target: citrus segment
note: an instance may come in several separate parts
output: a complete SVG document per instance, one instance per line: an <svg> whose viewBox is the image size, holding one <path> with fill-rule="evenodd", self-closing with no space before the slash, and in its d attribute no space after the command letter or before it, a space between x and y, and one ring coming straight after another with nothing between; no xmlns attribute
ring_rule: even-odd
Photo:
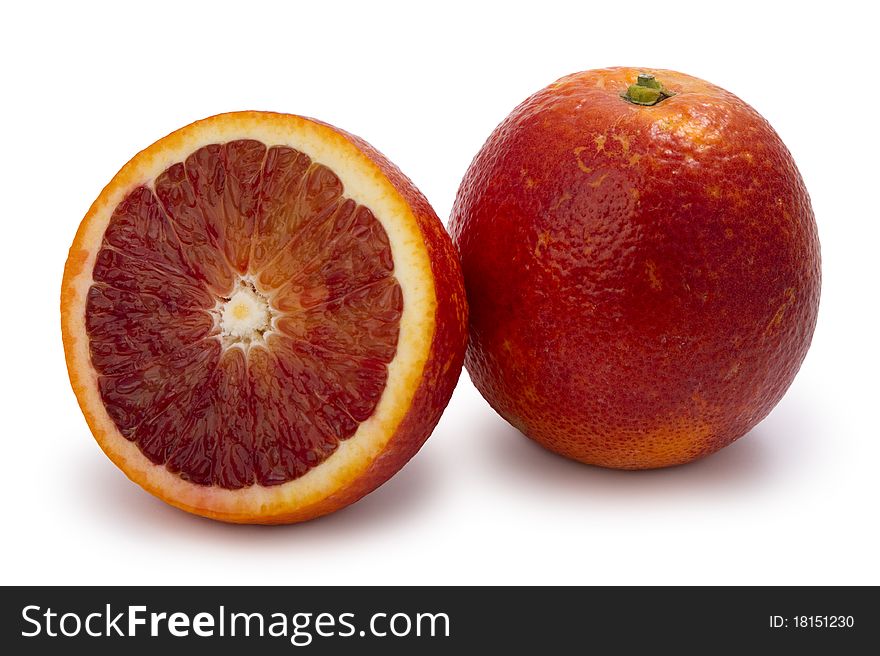
<svg viewBox="0 0 880 656"><path fill-rule="evenodd" d="M319 222L332 213L342 193L342 185L337 176L325 166L313 165L305 155L291 148L272 148L267 159L265 188L262 192L254 239L252 269L259 270L270 261L280 256L285 248L308 220Z"/></svg>

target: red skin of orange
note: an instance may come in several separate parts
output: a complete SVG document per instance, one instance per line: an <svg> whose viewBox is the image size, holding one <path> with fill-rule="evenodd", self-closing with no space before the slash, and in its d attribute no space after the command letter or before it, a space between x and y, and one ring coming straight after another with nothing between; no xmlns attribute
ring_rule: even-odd
<svg viewBox="0 0 880 656"><path fill-rule="evenodd" d="M650 107L632 105L619 96L643 69L615 68L579 73L564 78L527 99L494 131L465 174L452 214L451 233L461 255L470 309L470 343L465 362L475 386L505 419L545 447L583 462L614 468L645 469L685 463L718 450L745 434L768 414L787 390L805 357L815 326L820 290L820 254L815 222L806 188L788 150L768 122L743 101L719 87L674 71L646 69L676 95Z"/></svg>

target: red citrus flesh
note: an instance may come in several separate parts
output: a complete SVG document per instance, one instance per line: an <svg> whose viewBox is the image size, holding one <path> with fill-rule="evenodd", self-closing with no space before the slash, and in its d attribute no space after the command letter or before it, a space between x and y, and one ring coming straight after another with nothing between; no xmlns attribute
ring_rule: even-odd
<svg viewBox="0 0 880 656"><path fill-rule="evenodd" d="M650 107L632 104L621 97L642 70L615 68L569 75L528 98L495 130L472 163L459 189L450 227L462 259L471 314L467 368L478 389L504 418L545 447L577 460L608 467L638 469L677 465L716 451L746 433L772 410L790 385L807 351L816 321L820 283L819 245L809 197L791 156L771 126L747 104L717 86L674 71L647 70L675 94Z"/></svg>
<svg viewBox="0 0 880 656"><path fill-rule="evenodd" d="M118 429L152 461L195 483L232 488L279 484L300 476L321 462L371 414L385 385L386 367L395 354L401 300L386 233L369 210L344 197L338 176L295 150L250 140L203 146L184 162L172 165L155 181L155 192L143 186L132 191L114 211L99 251L86 307L86 325L102 398ZM230 299L241 280L252 278L278 311L276 330L261 349L224 348L214 299Z"/></svg>
<svg viewBox="0 0 880 656"><path fill-rule="evenodd" d="M364 141L319 122L288 115L246 112L216 116L188 126L151 146L125 167L105 190L83 222L68 260L62 294L62 322L71 380L92 430L104 450L131 478L171 504L205 516L237 522L281 523L313 518L353 502L389 478L414 454L436 423L451 394L463 358L466 316L461 276L451 243L431 208L407 179Z"/></svg>

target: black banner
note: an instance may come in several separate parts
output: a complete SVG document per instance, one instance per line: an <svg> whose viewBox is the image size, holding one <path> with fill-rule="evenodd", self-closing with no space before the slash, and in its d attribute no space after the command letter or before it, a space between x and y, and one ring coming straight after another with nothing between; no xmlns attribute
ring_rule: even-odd
<svg viewBox="0 0 880 656"><path fill-rule="evenodd" d="M11 587L2 589L0 645L7 654L65 653L70 648L92 654L147 653L186 654L232 650L264 654L339 654L365 649L391 654L449 654L451 650L479 646L535 653L608 651L627 654L635 649L675 648L676 653L711 653L742 647L829 649L836 653L852 653L857 645L875 644L879 637L877 589L827 587L753 588L682 587L578 588L519 587L504 588L228 587L145 587Z"/></svg>

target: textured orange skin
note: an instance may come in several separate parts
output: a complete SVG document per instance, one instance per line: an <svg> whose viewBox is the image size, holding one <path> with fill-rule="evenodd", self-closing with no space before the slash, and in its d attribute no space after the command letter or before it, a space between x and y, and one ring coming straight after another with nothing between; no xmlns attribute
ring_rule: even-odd
<svg viewBox="0 0 880 656"><path fill-rule="evenodd" d="M784 395L805 357L815 326L820 290L820 254L815 222L807 191L787 149L769 124L755 110L722 88L671 70L614 68L579 73L563 78L526 100L494 131L465 174L453 211L450 230L461 255L471 315L466 367L479 391L507 421L550 450L587 463L622 469L646 469L686 463L730 444L762 420ZM635 106L618 97L640 72L651 72L676 95L650 107Z"/></svg>
<svg viewBox="0 0 880 656"><path fill-rule="evenodd" d="M73 355L75 342L85 336L71 332L70 315L76 293L73 283L83 271L87 260L86 227L96 210L98 201L93 205L77 232L65 266L61 295L62 335L70 380L86 419L95 437L107 454L133 481L164 501L183 510L209 518L232 523L284 524L310 520L333 512L355 502L387 481L420 449L436 425L451 396L460 375L467 341L467 304L460 264L450 237L429 203L409 178L384 156L362 139L324 122L313 119L302 119L323 126L334 133L337 139L354 144L401 196L418 222L419 230L429 255L435 297L434 326L430 349L417 389L407 411L381 453L366 469L343 481L335 492L317 502L298 506L280 514L231 514L193 507L169 494L166 490L152 486L146 478L128 468L124 459L107 446L114 437L106 434L93 409L83 403L87 372L78 369ZM103 193L117 186L124 188L132 184L124 167ZM286 115L263 112L241 112L242 115L257 114L284 122ZM230 114L211 117L197 123L220 119ZM143 152L161 147L163 139Z"/></svg>

